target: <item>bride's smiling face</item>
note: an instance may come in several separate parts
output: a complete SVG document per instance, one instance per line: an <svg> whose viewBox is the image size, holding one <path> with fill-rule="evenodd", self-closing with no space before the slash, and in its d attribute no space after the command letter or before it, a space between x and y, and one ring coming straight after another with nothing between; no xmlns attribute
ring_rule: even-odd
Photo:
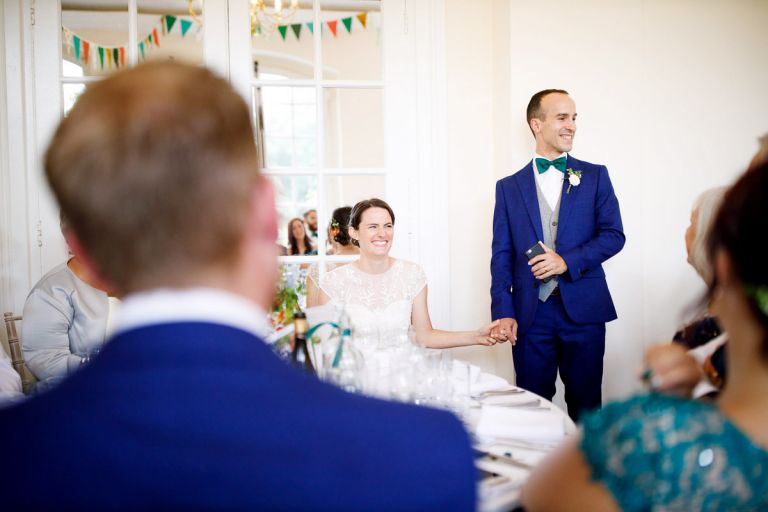
<svg viewBox="0 0 768 512"><path fill-rule="evenodd" d="M394 226L390 214L386 209L378 207L370 207L362 213L359 229L349 228L351 237L358 240L360 248L361 255L380 256L386 256L390 249L393 240L394 230Z"/></svg>

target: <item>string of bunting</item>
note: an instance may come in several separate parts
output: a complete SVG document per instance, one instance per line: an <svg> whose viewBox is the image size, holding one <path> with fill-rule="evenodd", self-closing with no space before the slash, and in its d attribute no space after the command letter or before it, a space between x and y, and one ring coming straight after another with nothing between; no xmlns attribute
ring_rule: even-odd
<svg viewBox="0 0 768 512"><path fill-rule="evenodd" d="M62 27L65 46L70 55L74 56L76 62L102 69L118 68L126 66L126 46L108 46L97 44L82 37L66 27ZM175 33L185 37L194 23L189 20L170 15L165 15L160 17L158 26L153 27L143 39L138 43L139 59L144 60L151 49L160 47L160 35L165 36Z"/></svg>
<svg viewBox="0 0 768 512"><path fill-rule="evenodd" d="M321 23L321 35L324 33L326 25L333 37L337 37L339 30L339 21L348 33L352 33L353 23L355 19L363 29L367 29L367 13L363 12L356 15L334 20L329 20ZM300 40L302 29L306 26L311 35L314 33L314 22L301 23L281 25L276 26L283 40L285 41L289 30L294 34L297 40Z"/></svg>

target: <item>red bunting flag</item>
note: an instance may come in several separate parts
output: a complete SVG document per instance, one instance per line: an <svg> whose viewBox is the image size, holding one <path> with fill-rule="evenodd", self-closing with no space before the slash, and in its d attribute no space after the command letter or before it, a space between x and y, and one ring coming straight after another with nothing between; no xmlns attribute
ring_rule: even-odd
<svg viewBox="0 0 768 512"><path fill-rule="evenodd" d="M85 64L88 64L90 43L87 41L83 40L82 42L83 58Z"/></svg>
<svg viewBox="0 0 768 512"><path fill-rule="evenodd" d="M328 21L327 24L332 33L335 38L337 34L337 24L338 20L334 20L332 21Z"/></svg>

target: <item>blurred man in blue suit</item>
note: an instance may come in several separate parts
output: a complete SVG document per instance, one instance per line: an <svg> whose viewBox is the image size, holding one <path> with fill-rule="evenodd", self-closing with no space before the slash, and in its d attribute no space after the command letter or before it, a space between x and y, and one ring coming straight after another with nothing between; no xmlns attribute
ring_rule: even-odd
<svg viewBox="0 0 768 512"><path fill-rule="evenodd" d="M518 385L551 400L554 395L558 369L565 387L565 396L569 415L576 420L582 410L600 407L605 339L605 322L618 318L607 285L602 263L620 251L625 241L619 207L606 167L575 159L568 152L572 149L577 117L575 103L565 90L549 89L536 93L530 100L527 111L527 120L536 142L536 154L522 170L497 182L493 227L491 270L492 319L501 321L492 334L502 340L510 340L513 345L513 356ZM530 249L541 253L529 259L527 254Z"/></svg>
<svg viewBox="0 0 768 512"><path fill-rule="evenodd" d="M114 336L93 362L55 389L0 412L0 432L6 460L0 478L2 509L161 510L472 510L475 505L475 475L469 439L460 422L450 413L350 395L281 362L261 339L276 283L276 217L271 182L260 174L248 106L228 84L204 68L165 62L142 65L90 85L55 133L45 159L46 176L74 231L71 247L100 279L125 298Z"/></svg>

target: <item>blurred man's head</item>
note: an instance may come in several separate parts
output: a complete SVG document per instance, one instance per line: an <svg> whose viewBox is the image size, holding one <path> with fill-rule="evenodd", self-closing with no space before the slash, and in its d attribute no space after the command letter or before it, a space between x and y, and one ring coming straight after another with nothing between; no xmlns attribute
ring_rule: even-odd
<svg viewBox="0 0 768 512"><path fill-rule="evenodd" d="M304 216L304 221L311 231L316 232L318 228L318 223L317 214L316 210L312 209L304 213L303 218Z"/></svg>
<svg viewBox="0 0 768 512"><path fill-rule="evenodd" d="M251 278L249 296L261 304L268 303L275 271L274 246L276 227L272 190L260 173L249 112L244 101L227 83L204 68L169 62L147 64L122 72L89 86L55 133L45 159L45 170L49 183L76 236L76 251L81 251L93 268L123 294L160 287L219 286L226 288L235 282Z"/></svg>

